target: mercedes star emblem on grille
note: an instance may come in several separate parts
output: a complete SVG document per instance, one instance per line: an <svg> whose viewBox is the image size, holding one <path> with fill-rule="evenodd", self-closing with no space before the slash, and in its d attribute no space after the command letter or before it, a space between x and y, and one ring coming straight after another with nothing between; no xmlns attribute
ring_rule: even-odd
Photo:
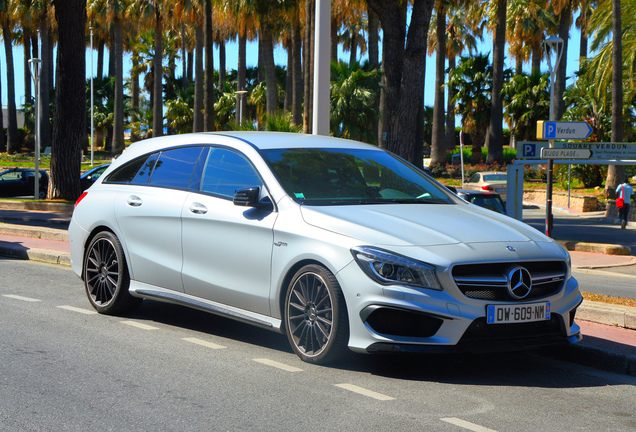
<svg viewBox="0 0 636 432"><path fill-rule="evenodd" d="M532 279L530 273L526 268L520 267L515 267L510 270L507 276L507 285L509 294L515 299L523 299L530 293L532 285Z"/></svg>

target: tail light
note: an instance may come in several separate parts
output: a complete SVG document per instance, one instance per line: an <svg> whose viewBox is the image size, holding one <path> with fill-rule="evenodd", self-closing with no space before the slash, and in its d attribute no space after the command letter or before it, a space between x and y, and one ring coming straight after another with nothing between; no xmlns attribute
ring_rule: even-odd
<svg viewBox="0 0 636 432"><path fill-rule="evenodd" d="M88 192L83 192L85 193L82 193L75 203L74 206L75 209L81 201L87 196Z"/></svg>
<svg viewBox="0 0 636 432"><path fill-rule="evenodd" d="M490 191L494 191L494 187L493 189L492 187L487 185L484 185L480 188L483 190Z"/></svg>

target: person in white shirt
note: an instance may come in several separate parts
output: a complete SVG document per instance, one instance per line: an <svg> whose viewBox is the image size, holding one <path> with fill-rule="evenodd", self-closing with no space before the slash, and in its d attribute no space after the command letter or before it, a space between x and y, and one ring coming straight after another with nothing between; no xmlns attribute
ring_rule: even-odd
<svg viewBox="0 0 636 432"><path fill-rule="evenodd" d="M631 200L634 193L633 187L629 185L629 181L627 177L626 177L623 183L618 186L616 190L618 197L623 198L624 203L623 207L619 209L619 216L621 220L621 229L626 229L627 221L630 209Z"/></svg>

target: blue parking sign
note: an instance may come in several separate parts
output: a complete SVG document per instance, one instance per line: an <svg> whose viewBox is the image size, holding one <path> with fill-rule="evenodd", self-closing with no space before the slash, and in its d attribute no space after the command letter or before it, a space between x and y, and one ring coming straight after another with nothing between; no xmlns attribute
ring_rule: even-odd
<svg viewBox="0 0 636 432"><path fill-rule="evenodd" d="M524 143L522 147L522 157L536 157L537 153L536 148L537 148L536 144L532 143Z"/></svg>

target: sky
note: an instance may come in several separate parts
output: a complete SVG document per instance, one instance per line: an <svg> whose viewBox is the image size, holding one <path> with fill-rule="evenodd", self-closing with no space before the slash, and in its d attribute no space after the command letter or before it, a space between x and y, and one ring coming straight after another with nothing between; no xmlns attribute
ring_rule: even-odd
<svg viewBox="0 0 636 432"><path fill-rule="evenodd" d="M23 46L17 45L13 47L16 100L16 104L19 108L24 102L24 80L23 76L24 70L23 62L24 58ZM580 32L573 26L571 30L567 58L567 74L570 78L579 68L579 54ZM426 69L425 98L425 105L433 107L434 102L433 88L435 83L435 54L427 57ZM7 100L6 58L4 44L0 44L1 74L2 105L7 106ZM226 69L237 69L238 63L238 46L236 42L226 43ZM256 43L249 43L247 49L247 67L257 66L258 48ZM279 44L275 49L275 61L277 65L286 66L287 62L287 53ZM492 61L492 37L487 33L483 42L478 45L478 53L491 53ZM87 80L91 75L91 50L86 49L86 58ZM130 55L125 55L124 75L126 79L130 77ZM215 47L214 56L214 64L217 69L220 61L218 47ZM93 73L97 72L97 51L92 53ZM343 53L340 46L339 51L339 59L349 61L349 53ZM505 67L514 68L514 60L506 56ZM181 76L181 62L178 60L176 76ZM107 55L105 55L104 73L107 73ZM547 73L547 65L544 60L542 70ZM367 57L361 59L359 52L357 60L363 60ZM530 68L528 63L524 68Z"/></svg>

